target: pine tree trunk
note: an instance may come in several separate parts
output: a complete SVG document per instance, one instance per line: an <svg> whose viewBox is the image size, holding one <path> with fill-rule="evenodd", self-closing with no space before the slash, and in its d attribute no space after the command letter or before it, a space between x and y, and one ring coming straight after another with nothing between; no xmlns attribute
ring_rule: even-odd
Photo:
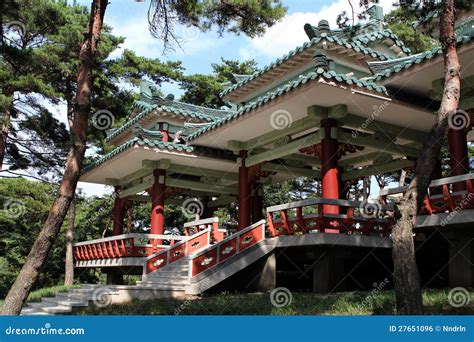
<svg viewBox="0 0 474 342"><path fill-rule="evenodd" d="M1 131L0 142L0 170L4 169L3 168L3 164L6 152L7 142L9 131L11 119L11 109L12 111L11 105L7 105L4 109L2 114L3 116Z"/></svg>
<svg viewBox="0 0 474 342"><path fill-rule="evenodd" d="M91 7L91 12L88 31L82 44L79 56L80 63L77 80L76 106L71 131L73 143L69 151L66 163L64 175L54 202L44 225L33 245L23 267L9 291L5 300L2 312L3 315L18 315L32 287L37 280L40 271L59 232L75 192L80 175L80 171L86 148L86 133L88 125L88 120L91 104L92 70L94 66L93 62L101 32L105 11L109 0L93 0Z"/></svg>
<svg viewBox="0 0 474 342"><path fill-rule="evenodd" d="M454 23L455 19L454 8L454 0L445 0L443 6L443 11L441 19L440 38L444 53L445 73L444 91L440 107L435 124L432 128L428 137L424 144L421 154L418 159L414 177L399 207L400 218L394 227L392 233L393 248L392 253L394 265L394 279L397 310L397 314L422 314L423 308L419 276L416 262L413 235L413 228L418 210L422 206L436 163L441 147L439 143L446 134L448 116L454 114L458 108L460 88L460 67L456 49L456 42L454 34Z"/></svg>
<svg viewBox="0 0 474 342"><path fill-rule="evenodd" d="M70 203L69 212L69 220L67 229L66 234L66 245L65 268L65 276L64 285L69 286L73 284L74 278L74 270L73 247L73 236L75 220L75 202L74 197Z"/></svg>

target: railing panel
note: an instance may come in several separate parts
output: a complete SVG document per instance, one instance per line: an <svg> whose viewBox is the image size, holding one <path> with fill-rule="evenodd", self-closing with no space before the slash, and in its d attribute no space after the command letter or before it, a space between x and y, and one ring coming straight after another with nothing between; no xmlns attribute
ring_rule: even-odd
<svg viewBox="0 0 474 342"><path fill-rule="evenodd" d="M265 221L262 220L230 236L218 243L210 246L194 254L189 256L190 268L190 277L196 276L202 272L218 265L222 263L233 256L265 239Z"/></svg>

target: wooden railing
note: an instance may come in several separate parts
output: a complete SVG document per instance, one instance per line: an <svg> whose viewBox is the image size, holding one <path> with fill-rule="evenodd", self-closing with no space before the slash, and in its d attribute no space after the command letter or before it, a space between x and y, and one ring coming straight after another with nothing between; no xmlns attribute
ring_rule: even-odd
<svg viewBox="0 0 474 342"><path fill-rule="evenodd" d="M211 244L211 229L207 229L200 231L193 235L185 238L185 240L175 244L168 249L156 253L147 257L145 273L147 274L162 268L195 252L207 247Z"/></svg>
<svg viewBox="0 0 474 342"><path fill-rule="evenodd" d="M428 215L447 212L462 211L460 210L474 209L474 189L473 185L474 179L474 174L470 173L465 175L450 177L434 180L429 184L428 193L425 197L423 202L423 206L418 214L424 215ZM386 188L381 190L380 193L381 203L388 203L388 196L402 195L408 190L408 186L392 188ZM454 191L454 185L465 189L460 191Z"/></svg>
<svg viewBox="0 0 474 342"><path fill-rule="evenodd" d="M185 223L184 226L185 236L189 236L205 229L211 229L211 236L212 242L218 242L223 240L227 235L227 230L219 228L219 217L213 217L205 219L193 221Z"/></svg>
<svg viewBox="0 0 474 342"><path fill-rule="evenodd" d="M172 247L176 242L189 239L188 237L151 234L125 234L104 238L75 243L73 247L74 256L76 261L117 258L134 257L143 257L151 255L159 251L170 248L170 246L159 244L163 241L168 241Z"/></svg>
<svg viewBox="0 0 474 342"><path fill-rule="evenodd" d="M189 259L190 267L189 274L191 278L205 271L212 268L225 261L235 255L264 240L265 238L265 220L262 220L236 233L229 236L218 243L193 254L190 254Z"/></svg>
<svg viewBox="0 0 474 342"><path fill-rule="evenodd" d="M312 232L354 234L374 234L389 235L393 221L393 206L379 203L375 203L332 199L316 198L278 205L267 208L267 217L268 229L271 236L288 235L294 235ZM323 205L337 206L339 209L340 214L329 214L323 213Z"/></svg>

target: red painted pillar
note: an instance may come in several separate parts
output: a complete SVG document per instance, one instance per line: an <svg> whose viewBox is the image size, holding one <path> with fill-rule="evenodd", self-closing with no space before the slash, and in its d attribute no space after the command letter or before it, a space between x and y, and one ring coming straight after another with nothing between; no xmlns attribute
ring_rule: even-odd
<svg viewBox="0 0 474 342"><path fill-rule="evenodd" d="M250 192L249 171L245 164L245 160L247 156L247 151L243 150L240 151L241 165L239 168L238 195L238 230L242 230L250 225L250 204L251 196Z"/></svg>
<svg viewBox="0 0 474 342"><path fill-rule="evenodd" d="M469 173L469 162L468 157L467 138L467 134L466 130L462 129L457 130L449 129L448 132L448 148L450 160L449 162L450 166L450 176L457 176ZM453 185L453 191L458 191L465 190L465 183L457 183Z"/></svg>
<svg viewBox="0 0 474 342"><path fill-rule="evenodd" d="M252 192L251 204L252 212L252 223L258 222L259 221L263 219L263 205L262 190L263 192L262 185L259 183L255 182L253 183Z"/></svg>
<svg viewBox="0 0 474 342"><path fill-rule="evenodd" d="M165 216L165 194L166 188L165 181L166 171L161 169L155 169L153 173L155 180L150 192L152 200L151 225L150 234L163 234L164 230Z"/></svg>
<svg viewBox="0 0 474 342"><path fill-rule="evenodd" d="M324 119L321 123L321 129L323 129L325 134L321 142L320 156L322 176L322 198L338 199L339 197L340 172L338 166L338 140L331 137L331 128L337 127L337 121L333 119ZM323 205L323 213L332 214L339 214L339 207L330 205Z"/></svg>
<svg viewBox="0 0 474 342"><path fill-rule="evenodd" d="M123 222L125 214L125 207L127 200L119 197L120 190L120 186L115 186L114 197L113 220L113 228L112 235L114 236L123 234Z"/></svg>

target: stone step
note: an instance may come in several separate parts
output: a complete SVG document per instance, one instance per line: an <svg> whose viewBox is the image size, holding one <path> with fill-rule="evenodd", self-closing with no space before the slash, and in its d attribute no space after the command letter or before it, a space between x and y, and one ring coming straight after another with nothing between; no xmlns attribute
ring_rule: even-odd
<svg viewBox="0 0 474 342"><path fill-rule="evenodd" d="M71 306L61 305L56 305L52 303L35 302L33 303L28 303L28 307L36 309L52 314L60 313L62 314L66 313L70 313L72 311L72 307Z"/></svg>
<svg viewBox="0 0 474 342"><path fill-rule="evenodd" d="M145 276L153 276L162 275L166 277L175 276L188 276L189 272L185 270L181 271L182 270L161 270L159 271L150 273L147 275Z"/></svg>
<svg viewBox="0 0 474 342"><path fill-rule="evenodd" d="M152 282L137 282L137 286L139 287L156 289L157 290L167 290L180 291L184 291L185 289L185 285L175 284L164 284Z"/></svg>
<svg viewBox="0 0 474 342"><path fill-rule="evenodd" d="M29 307L25 307L21 309L20 315L26 315L24 316L30 315L40 316L39 315L45 316L49 316L50 314L46 312L39 309Z"/></svg>
<svg viewBox="0 0 474 342"><path fill-rule="evenodd" d="M79 300L80 299L68 298L64 298L58 297L60 298L54 297L55 298L48 297L50 298L42 298L42 302L51 303L58 305L80 307L87 307L89 303L89 301L85 299Z"/></svg>
<svg viewBox="0 0 474 342"><path fill-rule="evenodd" d="M142 281L151 280L153 281L158 280L175 281L184 281L188 280L188 276L186 275L177 275L165 274L161 274L157 273L152 276L147 276L142 279Z"/></svg>

